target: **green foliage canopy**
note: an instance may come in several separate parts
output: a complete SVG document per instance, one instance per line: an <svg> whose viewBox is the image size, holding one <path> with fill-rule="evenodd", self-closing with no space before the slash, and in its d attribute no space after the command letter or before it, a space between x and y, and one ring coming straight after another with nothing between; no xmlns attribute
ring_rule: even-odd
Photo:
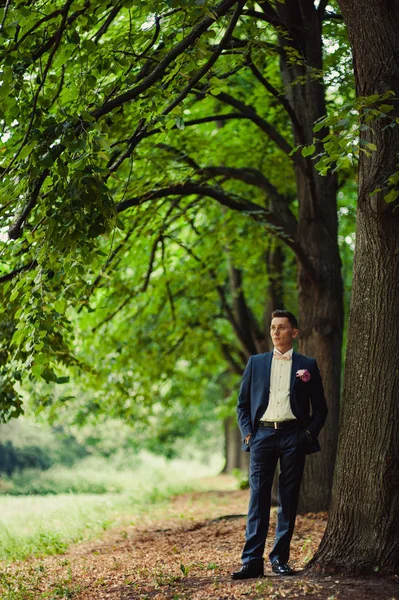
<svg viewBox="0 0 399 600"><path fill-rule="evenodd" d="M69 372L83 372L91 386L96 379L97 395L85 410L105 409L98 397L114 397L119 389L121 413L130 413L125 390L131 390L132 406L142 396L148 403L154 395L154 380L160 397L172 399L179 393L172 386L165 392L171 374L181 373L174 384L197 397L204 381L219 381L226 369L220 358L220 346L228 353L229 360L242 365L225 312L228 304L223 296L229 261L245 268L251 291L249 302L255 313L263 303L268 277L262 266L269 231L291 246L283 225L293 225L297 211L293 170L295 155L286 107L278 100L282 87L279 71L278 31L257 16L259 6L253 2L183 2L77 1L16 2L3 8L0 48L2 63L0 101L3 208L1 212L3 328L1 355L2 382L1 407L4 418L21 413L21 401L14 389L14 381L27 376L66 384ZM350 89L351 77L346 70L348 47L339 22L326 23L326 38L340 40L339 48L327 53L325 79L339 98ZM197 369L182 369L173 350L183 348ZM286 268L292 280L294 259L291 253ZM264 80L273 93L265 94Z"/></svg>

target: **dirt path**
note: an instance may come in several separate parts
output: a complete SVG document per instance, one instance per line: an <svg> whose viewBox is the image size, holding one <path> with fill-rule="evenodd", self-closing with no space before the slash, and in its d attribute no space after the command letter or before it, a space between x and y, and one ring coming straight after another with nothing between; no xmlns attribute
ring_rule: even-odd
<svg viewBox="0 0 399 600"><path fill-rule="evenodd" d="M280 578L272 575L267 566L265 579L234 583L230 578L230 572L241 565L239 559L244 537L246 511L248 495L247 491L193 492L174 498L167 507L158 507L123 530L114 530L104 534L102 539L73 546L64 555L31 560L12 566L21 587L20 595L14 596L20 600L40 598L86 600L210 600L305 598L316 600L399 600L399 584L393 579L350 579L331 577L314 579L303 576L300 571L317 547L324 531L326 514L298 516L290 564L300 572L292 578ZM275 525L275 510L271 525L271 533ZM269 549L272 535L267 542ZM25 581L25 590L20 581Z"/></svg>

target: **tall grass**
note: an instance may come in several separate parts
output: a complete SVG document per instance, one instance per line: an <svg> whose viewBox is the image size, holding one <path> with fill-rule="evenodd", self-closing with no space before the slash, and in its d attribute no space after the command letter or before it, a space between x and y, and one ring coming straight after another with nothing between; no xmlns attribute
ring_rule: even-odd
<svg viewBox="0 0 399 600"><path fill-rule="evenodd" d="M0 560L12 561L34 555L62 553L72 543L88 539L117 524L130 521L145 510L151 510L152 505L166 500L172 495L198 486L198 477L214 474L221 465L217 464L206 467L190 462L165 460L147 455L137 459L136 470L127 470L125 464L109 463L102 459L85 459L72 469L54 467L44 472L22 474L15 482L20 492L41 493L47 495L0 495Z"/></svg>

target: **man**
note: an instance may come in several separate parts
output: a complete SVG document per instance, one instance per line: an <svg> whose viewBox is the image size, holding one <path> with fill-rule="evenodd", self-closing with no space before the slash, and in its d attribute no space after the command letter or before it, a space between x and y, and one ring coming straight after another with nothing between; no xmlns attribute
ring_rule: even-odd
<svg viewBox="0 0 399 600"><path fill-rule="evenodd" d="M272 313L270 332L275 351L250 357L242 379L237 409L238 421L243 441L243 449L250 452L250 496L246 532L246 541L242 554L242 569L231 574L233 579L245 579L263 576L264 572L263 554L269 525L272 484L277 463L280 459L280 472L278 488L279 502L275 543L269 556L273 572L280 575L292 575L293 571L288 564L291 542L296 516L300 487L306 455L321 450L317 438L327 416L327 408L321 379L316 360L294 352L292 347L293 341L299 334L297 319L290 311L277 310Z"/></svg>

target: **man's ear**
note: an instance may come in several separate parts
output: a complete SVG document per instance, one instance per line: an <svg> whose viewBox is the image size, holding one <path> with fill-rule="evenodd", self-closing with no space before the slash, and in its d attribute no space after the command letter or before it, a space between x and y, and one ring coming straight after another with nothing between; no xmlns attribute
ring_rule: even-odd
<svg viewBox="0 0 399 600"><path fill-rule="evenodd" d="M294 329L293 332L292 336L293 338L297 338L299 335L299 331L298 329Z"/></svg>

